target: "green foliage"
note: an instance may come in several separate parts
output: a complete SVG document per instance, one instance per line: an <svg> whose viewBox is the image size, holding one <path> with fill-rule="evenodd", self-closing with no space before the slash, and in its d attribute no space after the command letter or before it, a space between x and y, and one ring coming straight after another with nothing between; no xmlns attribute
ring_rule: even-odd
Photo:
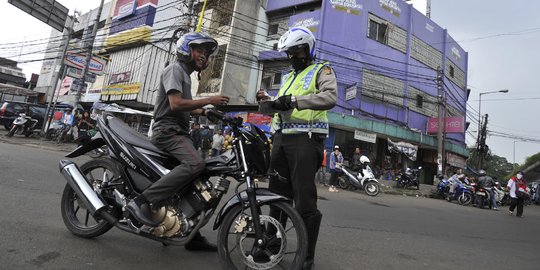
<svg viewBox="0 0 540 270"><path fill-rule="evenodd" d="M483 168L490 177L496 178L505 182L509 179L508 175L512 175L514 165L508 161L505 157L501 157L490 153L488 153L486 157L483 161ZM472 168L476 168L477 164L477 159L473 157L475 157L475 148L469 148L470 157L467 161L467 165Z"/></svg>
<svg viewBox="0 0 540 270"><path fill-rule="evenodd" d="M534 155L526 158L526 160L524 164L520 166L516 166L516 169L506 176L508 178L516 174L518 171L523 170L528 167L539 161L540 161L540 153L538 153Z"/></svg>

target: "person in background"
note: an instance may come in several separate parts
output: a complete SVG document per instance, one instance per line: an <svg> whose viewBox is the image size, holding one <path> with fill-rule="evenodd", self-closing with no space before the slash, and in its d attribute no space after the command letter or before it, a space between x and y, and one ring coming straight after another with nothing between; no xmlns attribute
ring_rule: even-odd
<svg viewBox="0 0 540 270"><path fill-rule="evenodd" d="M520 170L516 175L509 180L507 184L507 189L511 198L511 203L509 209L509 215L513 215L514 210L517 206L517 210L516 217L523 217L524 198L518 197L517 191L526 192L527 184L526 180L524 178L524 173Z"/></svg>
<svg viewBox="0 0 540 270"><path fill-rule="evenodd" d="M203 160L207 158L209 155L210 150L212 147L212 133L208 126L205 125L200 132L201 142L201 155Z"/></svg>
<svg viewBox="0 0 540 270"><path fill-rule="evenodd" d="M318 174L318 181L320 184L327 185L326 180L327 159L327 156L328 154L326 149L324 149L323 152L323 159Z"/></svg>
<svg viewBox="0 0 540 270"><path fill-rule="evenodd" d="M271 155L270 168L277 171L280 175L290 180L286 183L279 180L270 180L269 189L278 194L293 199L295 208L303 218L308 234L308 253L301 269L310 269L314 268L315 251L322 215L317 206L317 191L315 181L315 175L321 164L323 157L324 142L329 132L329 125L327 111L336 105L337 97L337 82L335 73L328 62L315 61L315 37L311 31L304 26L291 28L283 34L278 42L278 51L286 53L292 66L293 70L282 78L282 82L277 97L273 99L264 91L258 91L257 100L262 101L259 105L260 111L265 114L272 113L273 145ZM272 213L272 217L279 217L279 213Z"/></svg>
<svg viewBox="0 0 540 270"><path fill-rule="evenodd" d="M359 147L356 147L353 154L352 158L351 169L354 171L359 171L361 166L360 158L362 155Z"/></svg>
<svg viewBox="0 0 540 270"><path fill-rule="evenodd" d="M190 130L190 135L192 139L194 146L196 150L199 150L201 145L201 136L200 132L201 132L200 128L200 124L197 122L195 122L192 127L191 132Z"/></svg>
<svg viewBox="0 0 540 270"><path fill-rule="evenodd" d="M224 140L224 136L222 135L221 130L217 129L212 139L212 157L218 156L220 154L223 147Z"/></svg>
<svg viewBox="0 0 540 270"><path fill-rule="evenodd" d="M329 167L331 174L329 191L332 192L338 192L337 188L336 187L338 184L338 177L342 170L338 168L338 166L343 165L343 161L344 161L342 154L340 153L339 146L337 145L335 146L334 147L334 151L330 156Z"/></svg>
<svg viewBox="0 0 540 270"><path fill-rule="evenodd" d="M204 161L196 150L189 134L191 115L206 115L206 110L202 108L207 105L226 105L230 99L226 96L216 95L198 99L193 99L191 94L192 88L190 75L195 71L200 72L208 67L210 56L214 54L218 47L217 41L206 34L197 32L189 32L180 37L176 46L177 57L175 61L161 72L154 113L155 122L152 128L153 130L151 141L158 149L168 153L179 161L179 165L163 176L140 194L129 201L126 207L130 214L141 223L153 227L160 225L152 217L152 206L157 205L173 196L181 189L192 182L204 169ZM198 232L184 247L189 250L217 251L217 247L207 241L207 239Z"/></svg>
<svg viewBox="0 0 540 270"><path fill-rule="evenodd" d="M71 110L66 110L63 115L61 121L61 122L63 125L63 130L58 141L61 142L62 142L66 141L68 136L71 135L71 129L75 120L75 118Z"/></svg>

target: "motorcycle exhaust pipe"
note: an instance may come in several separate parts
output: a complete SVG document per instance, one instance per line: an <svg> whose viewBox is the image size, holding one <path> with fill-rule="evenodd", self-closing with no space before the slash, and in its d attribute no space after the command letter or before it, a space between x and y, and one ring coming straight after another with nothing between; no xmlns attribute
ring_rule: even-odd
<svg viewBox="0 0 540 270"><path fill-rule="evenodd" d="M103 201L88 183L86 178L76 164L68 160L60 160L59 164L59 168L61 173L75 192L79 198L88 209L92 215L94 215L107 206Z"/></svg>

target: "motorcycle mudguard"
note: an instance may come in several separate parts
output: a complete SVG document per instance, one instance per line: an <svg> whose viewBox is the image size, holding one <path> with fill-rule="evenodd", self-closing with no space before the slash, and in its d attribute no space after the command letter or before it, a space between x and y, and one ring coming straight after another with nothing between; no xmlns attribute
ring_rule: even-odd
<svg viewBox="0 0 540 270"><path fill-rule="evenodd" d="M278 201L290 201L290 199L274 193L269 190L265 188L255 188L256 198L259 205L263 204L267 202ZM235 205L240 204L240 200L237 196L233 196L227 201L219 212L216 216L213 228L215 230L221 225L223 218ZM249 203L246 191L243 191L238 195L242 197L242 201L246 203L246 207L249 207Z"/></svg>
<svg viewBox="0 0 540 270"><path fill-rule="evenodd" d="M372 181L378 183L380 182L376 179L374 178L365 178L367 179L363 179L361 180L361 184L363 187L365 182L370 182Z"/></svg>
<svg viewBox="0 0 540 270"><path fill-rule="evenodd" d="M76 149L66 155L66 157L70 158L74 158L85 154L91 151L92 150L99 148L104 145L105 145L105 141L104 140L98 132L94 137L93 137L86 143L77 147Z"/></svg>

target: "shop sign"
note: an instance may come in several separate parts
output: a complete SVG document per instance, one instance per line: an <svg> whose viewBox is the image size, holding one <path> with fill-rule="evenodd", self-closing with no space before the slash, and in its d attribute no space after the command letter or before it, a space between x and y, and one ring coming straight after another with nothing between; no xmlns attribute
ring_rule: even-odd
<svg viewBox="0 0 540 270"><path fill-rule="evenodd" d="M330 0L331 7L335 9L335 10L344 12L355 15L360 15L361 10L363 9L363 5L357 2L360 2L357 0Z"/></svg>
<svg viewBox="0 0 540 270"><path fill-rule="evenodd" d="M351 86L347 88L346 87L345 94L345 100L347 101L356 98L357 94L357 85L355 84Z"/></svg>
<svg viewBox="0 0 540 270"><path fill-rule="evenodd" d="M135 94L139 93L142 84L140 83L132 83L130 84L121 84L109 85L103 88L101 95L118 95L131 94Z"/></svg>
<svg viewBox="0 0 540 270"><path fill-rule="evenodd" d="M417 157L418 148L419 147L412 144L404 142L395 142L391 141L388 137L387 141L388 143L388 149L390 152L397 153L402 153L406 155L410 160L415 161Z"/></svg>
<svg viewBox="0 0 540 270"><path fill-rule="evenodd" d="M127 71L127 72L112 74L109 80L109 84L114 84L122 82L126 82L130 81L131 77L131 71Z"/></svg>
<svg viewBox="0 0 540 270"><path fill-rule="evenodd" d="M83 78L82 77L82 70L77 68L72 67L68 67L66 71L66 76L67 76L79 79ZM85 82L87 82L94 83L96 80L96 75L91 73L87 73L85 77Z"/></svg>
<svg viewBox="0 0 540 270"><path fill-rule="evenodd" d="M69 66L77 68L83 70L86 63L86 55L82 54L79 54L68 52L65 57L64 60L64 64L68 65ZM88 72L90 72L98 75L102 75L105 67L106 61L97 57L92 57L89 64L88 68Z"/></svg>
<svg viewBox="0 0 540 270"><path fill-rule="evenodd" d="M377 135L374 133L370 133L358 130L355 130L354 135L354 139L371 143L376 143L376 139Z"/></svg>
<svg viewBox="0 0 540 270"><path fill-rule="evenodd" d="M464 117L458 116L454 116L456 117L450 117L444 118L445 125L445 129L444 132L449 133L464 133L465 128L464 127ZM434 133L438 133L438 118L434 117L436 118L429 118L428 121L428 125L427 132L432 134Z"/></svg>
<svg viewBox="0 0 540 270"><path fill-rule="evenodd" d="M447 152L447 161L446 163L454 167L461 168L466 168L466 159L460 156Z"/></svg>

